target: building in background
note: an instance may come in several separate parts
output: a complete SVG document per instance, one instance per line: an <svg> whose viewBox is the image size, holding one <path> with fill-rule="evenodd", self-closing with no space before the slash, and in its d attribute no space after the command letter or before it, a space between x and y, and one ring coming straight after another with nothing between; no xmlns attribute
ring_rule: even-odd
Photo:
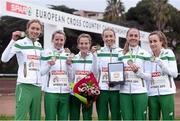
<svg viewBox="0 0 180 121"><path fill-rule="evenodd" d="M103 14L105 13L101 12L89 11L82 10L77 11L73 12L74 15L85 17L92 19L97 20L103 19Z"/></svg>

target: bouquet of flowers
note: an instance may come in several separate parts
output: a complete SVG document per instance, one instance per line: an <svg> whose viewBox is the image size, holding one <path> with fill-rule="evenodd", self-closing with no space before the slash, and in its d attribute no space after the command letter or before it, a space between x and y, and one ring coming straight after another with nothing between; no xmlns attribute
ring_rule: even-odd
<svg viewBox="0 0 180 121"><path fill-rule="evenodd" d="M99 86L97 81L96 78L95 78L93 73L88 74L86 77L83 78L72 86L73 92L75 97L76 97L86 105L86 107L89 107L97 98L100 93Z"/></svg>

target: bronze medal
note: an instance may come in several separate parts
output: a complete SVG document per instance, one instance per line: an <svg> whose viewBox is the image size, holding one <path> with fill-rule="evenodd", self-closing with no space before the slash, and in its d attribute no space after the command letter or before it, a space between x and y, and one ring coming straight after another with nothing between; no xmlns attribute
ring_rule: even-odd
<svg viewBox="0 0 180 121"><path fill-rule="evenodd" d="M152 61L150 62L154 62L156 58L154 55L150 60Z"/></svg>
<svg viewBox="0 0 180 121"><path fill-rule="evenodd" d="M133 60L131 59L130 58L127 62L128 65L132 65L133 64Z"/></svg>

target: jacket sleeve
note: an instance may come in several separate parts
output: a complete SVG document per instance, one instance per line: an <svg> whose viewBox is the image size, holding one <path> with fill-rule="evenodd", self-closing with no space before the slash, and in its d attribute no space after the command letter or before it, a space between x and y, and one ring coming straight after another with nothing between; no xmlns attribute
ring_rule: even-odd
<svg viewBox="0 0 180 121"><path fill-rule="evenodd" d="M67 66L67 70L68 74L67 72L68 76L68 80L71 84L72 83L74 82L75 74L73 70L73 64L66 64Z"/></svg>
<svg viewBox="0 0 180 121"><path fill-rule="evenodd" d="M93 54L93 60L92 69L93 73L97 79L98 77L98 66L97 53L93 53L92 56Z"/></svg>
<svg viewBox="0 0 180 121"><path fill-rule="evenodd" d="M96 60L97 66L97 78L99 82L100 80L100 76L101 72L100 67L100 61L101 61L99 56L98 58L98 52L97 54L97 62Z"/></svg>
<svg viewBox="0 0 180 121"><path fill-rule="evenodd" d="M141 70L141 69L138 69L137 73L136 71L136 75L140 78L142 78L147 81L151 81L152 80L151 73L146 73Z"/></svg>
<svg viewBox="0 0 180 121"><path fill-rule="evenodd" d="M155 61L161 68L163 73L167 74L175 78L178 76L177 64L175 56L173 52L171 51L173 50L169 50L168 53L167 57L168 61L168 63L167 63L161 59L159 58L158 57Z"/></svg>
<svg viewBox="0 0 180 121"><path fill-rule="evenodd" d="M45 51L43 51L41 55L41 75L43 76L49 72L51 67L48 63L48 59L47 61L48 57L47 55L49 54Z"/></svg>
<svg viewBox="0 0 180 121"><path fill-rule="evenodd" d="M67 73L68 71L67 75L68 73L68 80L70 83L74 83L75 77L75 71L73 61L74 59L73 58L75 57L71 58L71 63L70 64L66 64L67 68Z"/></svg>
<svg viewBox="0 0 180 121"><path fill-rule="evenodd" d="M13 40L12 39L2 54L1 59L2 62L8 62L16 53L20 52L20 49L16 47L15 48L15 43L17 43Z"/></svg>
<svg viewBox="0 0 180 121"><path fill-rule="evenodd" d="M145 82L148 82L152 80L151 73L152 69L151 71L152 66L151 68L152 64L151 60L150 62L151 56L148 52L147 52L145 52L145 58L146 58L143 63L143 67L140 67L136 73L136 74L138 77L143 79L147 81Z"/></svg>

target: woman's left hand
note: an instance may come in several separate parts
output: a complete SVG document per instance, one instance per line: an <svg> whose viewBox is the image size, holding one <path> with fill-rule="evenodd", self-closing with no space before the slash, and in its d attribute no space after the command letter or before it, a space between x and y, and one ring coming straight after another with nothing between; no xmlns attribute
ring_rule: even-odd
<svg viewBox="0 0 180 121"><path fill-rule="evenodd" d="M92 46L91 48L91 52L94 53L97 51L97 46Z"/></svg>
<svg viewBox="0 0 180 121"><path fill-rule="evenodd" d="M53 60L49 61L48 60L48 64L51 66L55 65L55 61Z"/></svg>
<svg viewBox="0 0 180 121"><path fill-rule="evenodd" d="M70 49L68 48L64 48L66 53L71 53Z"/></svg>
<svg viewBox="0 0 180 121"><path fill-rule="evenodd" d="M72 60L75 55L72 53L68 56L68 57L66 61L66 64L71 65L72 64Z"/></svg>
<svg viewBox="0 0 180 121"><path fill-rule="evenodd" d="M136 73L140 67L133 63L133 64L130 65L131 68L134 73Z"/></svg>

